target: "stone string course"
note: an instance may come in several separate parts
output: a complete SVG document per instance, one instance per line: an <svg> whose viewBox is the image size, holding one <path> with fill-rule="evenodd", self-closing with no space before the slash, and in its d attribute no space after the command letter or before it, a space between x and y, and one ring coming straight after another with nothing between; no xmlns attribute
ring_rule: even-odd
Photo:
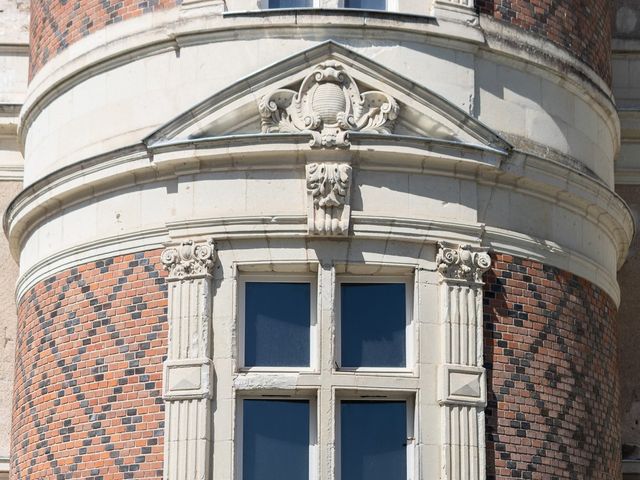
<svg viewBox="0 0 640 480"><path fill-rule="evenodd" d="M150 251L98 261L62 272L38 284L24 295L19 305L11 475L12 480L115 479L161 479L163 462L164 405L162 399L162 363L166 354L166 342L168 329L165 275L159 260L160 251Z"/></svg>
<svg viewBox="0 0 640 480"><path fill-rule="evenodd" d="M595 70L607 83L611 84L611 47L613 8L611 0L476 0L476 5L481 13L492 16L496 19L545 38L568 51Z"/></svg>
<svg viewBox="0 0 640 480"><path fill-rule="evenodd" d="M484 309L485 319L485 359L488 379L487 438L488 480L525 479L555 480L564 479L589 480L619 480L621 451L618 418L618 379L615 324L616 309L611 299L602 291L585 280L542 264L505 255L494 256L493 269L485 275Z"/></svg>
<svg viewBox="0 0 640 480"><path fill-rule="evenodd" d="M611 79L610 63L612 16L611 0L475 0L479 11L531 33L544 37L565 49L589 65L609 83ZM50 59L73 43L93 32L112 24L145 14L155 10L170 8L180 4L182 0L32 0L31 7L30 47L31 51L30 78Z"/></svg>
<svg viewBox="0 0 640 480"><path fill-rule="evenodd" d="M163 463L164 408L162 398L162 363L165 358L168 326L165 276L157 250L101 260L62 272L34 286L21 300L19 308L12 444L12 480L67 479L109 480L122 479L161 479ZM535 262L498 254L493 257L493 268L485 276L485 360L488 371L487 444L488 480L525 479L619 480L620 438L617 420L618 389L614 323L615 307L607 295L585 280Z"/></svg>

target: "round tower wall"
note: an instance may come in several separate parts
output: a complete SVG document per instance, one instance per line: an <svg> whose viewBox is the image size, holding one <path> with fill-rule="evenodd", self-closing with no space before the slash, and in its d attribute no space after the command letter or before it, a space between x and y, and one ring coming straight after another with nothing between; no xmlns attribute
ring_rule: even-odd
<svg viewBox="0 0 640 480"><path fill-rule="evenodd" d="M493 268L485 277L484 301L485 331L484 347L488 381L488 406L486 411L488 478L498 480L517 478L533 479L540 478L575 479L581 478L620 479L621 446L618 413L617 339L615 319L616 307L609 297L597 287L581 278L550 266L514 256L498 254L494 258Z"/></svg>
<svg viewBox="0 0 640 480"><path fill-rule="evenodd" d="M11 478L87 478L162 478L164 403L162 399L162 363L166 352L167 330L165 275L159 263L159 250L107 258L61 271L36 285L19 300L12 437Z"/></svg>

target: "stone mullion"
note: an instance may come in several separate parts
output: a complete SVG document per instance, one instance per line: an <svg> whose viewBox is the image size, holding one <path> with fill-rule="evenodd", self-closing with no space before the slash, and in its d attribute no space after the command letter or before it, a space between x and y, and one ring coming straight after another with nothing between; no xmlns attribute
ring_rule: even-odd
<svg viewBox="0 0 640 480"><path fill-rule="evenodd" d="M336 278L335 271L332 265L321 265L318 277L318 296L319 300L318 311L318 316L320 340L320 388L318 392L318 411L319 425L329 425L329 429L322 427L318 429L319 461L319 478L323 479L336 478L335 421L336 398L333 382L333 376L335 353L335 334L336 320L334 303L335 299Z"/></svg>
<svg viewBox="0 0 640 480"><path fill-rule="evenodd" d="M169 336L168 355L164 367L165 432L164 480L209 479L212 450L211 423L212 377L211 321L212 303L212 272L215 253L213 243L195 244L189 240L178 247L166 249L162 255L162 260L169 272L167 280L169 288L168 308L169 316Z"/></svg>
<svg viewBox="0 0 640 480"><path fill-rule="evenodd" d="M443 433L443 478L447 480L483 480L486 475L484 444L484 408L486 404L486 391L482 352L482 274L489 266L490 260L486 252L478 251L467 246L452 248L441 246L437 259L438 269L442 275L440 288L443 348L439 398L442 409Z"/></svg>

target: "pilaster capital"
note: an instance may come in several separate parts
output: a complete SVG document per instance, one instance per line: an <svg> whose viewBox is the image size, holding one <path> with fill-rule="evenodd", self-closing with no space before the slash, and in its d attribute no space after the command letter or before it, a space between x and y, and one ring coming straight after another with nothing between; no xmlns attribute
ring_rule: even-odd
<svg viewBox="0 0 640 480"><path fill-rule="evenodd" d="M437 268L444 280L450 280L482 283L482 274L491 267L491 258L486 249L475 248L469 245L450 246L440 243L436 259Z"/></svg>
<svg viewBox="0 0 640 480"><path fill-rule="evenodd" d="M192 240L183 241L180 246L170 247L164 250L161 255L161 260L165 269L169 271L169 280L182 280L209 276L212 274L215 261L217 257L213 238L203 243L197 243Z"/></svg>

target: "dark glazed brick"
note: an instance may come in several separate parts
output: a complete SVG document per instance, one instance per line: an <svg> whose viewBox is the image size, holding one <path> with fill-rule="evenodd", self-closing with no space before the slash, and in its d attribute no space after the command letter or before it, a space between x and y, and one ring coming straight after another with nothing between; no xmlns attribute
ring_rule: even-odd
<svg viewBox="0 0 640 480"><path fill-rule="evenodd" d="M568 273L529 260L498 254L493 256L493 269L485 275L484 321L485 363L488 385L488 405L486 409L487 457L487 480L505 480L515 478L546 480L619 480L621 476L621 445L617 410L618 400L617 359L614 316L617 312L614 303L604 292L585 280ZM515 319L514 312L527 314Z"/></svg>
<svg viewBox="0 0 640 480"><path fill-rule="evenodd" d="M162 363L166 353L167 331L167 295L158 250L100 260L65 271L36 285L22 297L19 306L12 436L11 480L70 479L138 479L153 480L162 479L164 410L162 399Z"/></svg>

